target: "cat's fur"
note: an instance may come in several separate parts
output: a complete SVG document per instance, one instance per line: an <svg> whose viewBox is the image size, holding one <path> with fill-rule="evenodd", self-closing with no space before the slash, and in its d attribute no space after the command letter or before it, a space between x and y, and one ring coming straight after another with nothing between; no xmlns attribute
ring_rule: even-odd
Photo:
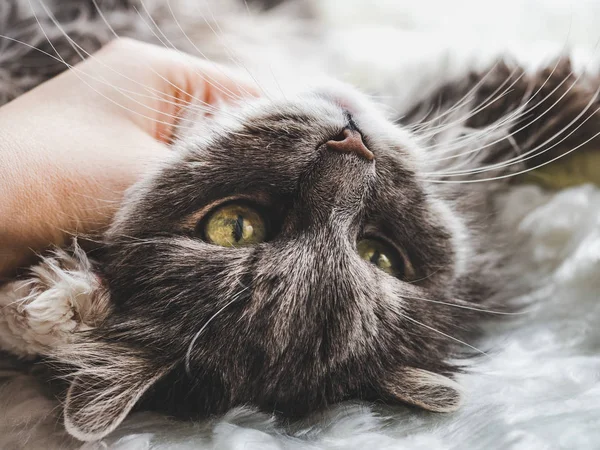
<svg viewBox="0 0 600 450"><path fill-rule="evenodd" d="M176 155L159 170L133 187L92 261L76 247L69 253L60 251L36 267L29 280L6 284L0 292L2 347L21 355L44 354L70 376L65 406L65 421L68 431L80 439L96 439L112 431L136 404L185 418L225 412L234 405L250 404L293 418L346 399L409 403L436 411L451 411L460 403L460 388L450 379L466 349L458 343L478 332L485 309L499 308L508 273L505 266L511 251L494 221L493 195L511 178L477 183L473 181L517 173L595 138L598 122L597 78L575 79L565 59L533 75L506 61L444 87L417 105L395 125L366 96L333 80L308 89L301 86L226 110L209 120L199 117L191 121L196 129L182 133L174 146ZM275 223L270 241L253 247L229 250L204 243L188 223L203 207L234 197L260 204ZM358 257L354 244L361 235L380 235L407 255L418 276L409 282L391 277ZM13 43L13 55L4 73L21 84L5 93L5 100L43 81L65 67ZM110 39L110 33L83 30L75 21L99 23L93 2L73 1L57 17L77 30L71 37L91 50ZM375 156L374 162L327 151L325 143L351 122ZM117 32L154 41L127 1L103 5ZM1 15L12 25L22 20L31 25L16 38L45 47L25 2L9 2L13 9ZM46 23L65 60L76 62L77 54L52 23ZM168 29L169 16L156 5L156 19Z"/></svg>

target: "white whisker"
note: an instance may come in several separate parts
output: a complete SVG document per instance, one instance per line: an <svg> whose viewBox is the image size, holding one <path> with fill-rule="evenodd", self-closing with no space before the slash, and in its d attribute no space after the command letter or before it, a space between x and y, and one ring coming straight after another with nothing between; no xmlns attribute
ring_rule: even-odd
<svg viewBox="0 0 600 450"><path fill-rule="evenodd" d="M495 177L488 178L484 179L468 180L427 180L428 182L433 183L447 184L470 183L498 180L520 175L539 168L551 163L559 159L564 157L580 148L599 136L600 136L600 131L588 139L577 146L550 160L533 167L518 172Z"/></svg>
<svg viewBox="0 0 600 450"><path fill-rule="evenodd" d="M181 25L173 11L169 1L167 1L167 5L173 18L174 22L187 40L198 53L218 71L219 71L235 85L239 87L245 94L250 96L250 93L246 91L243 87L237 85L236 81L229 76L225 70L217 64L209 59L197 46L189 37ZM229 89L217 80L209 76L196 71L197 75L209 84L213 86L227 96L234 99L237 97L234 92ZM172 48L182 54L176 47L171 44Z"/></svg>
<svg viewBox="0 0 600 450"><path fill-rule="evenodd" d="M216 26L220 34L215 31L209 21L202 15L202 17L206 24L219 40L227 53L231 61L246 72L267 98L269 98L268 94L262 87L248 68L237 58L235 56L228 45L225 43L223 38L224 34L209 5L206 0L204 2L207 7ZM168 3L170 9L170 0L167 0L167 5Z"/></svg>
<svg viewBox="0 0 600 450"><path fill-rule="evenodd" d="M150 70L173 87L181 91L195 101L203 103L202 100L196 97L192 94L182 89L178 86L175 86L171 81L167 79L157 72L149 65L147 66ZM120 38L99 7L96 0L92 0L93 4L97 11L99 15L107 27L116 38ZM164 44L156 34L151 30L155 36L159 39L160 42ZM129 80L135 82L137 81L128 77L124 77ZM152 88L148 88L161 94L161 92ZM169 96L177 100L181 100L174 96ZM140 83L136 84L146 87ZM190 100L189 104L194 104ZM136 11L137 13L137 8L134 8ZM140 18L143 19L140 14ZM153 19L150 17L153 22L154 23ZM212 106L211 104L206 106ZM116 70L110 68L114 71Z"/></svg>
<svg viewBox="0 0 600 450"><path fill-rule="evenodd" d="M536 157L550 150L566 140L590 119L596 115L600 111L600 107L595 110L569 133L560 140L556 142L552 145L536 153L537 150L544 148L545 145L557 138L582 117L596 100L600 92L600 87L586 106L572 121L545 141L532 149L514 158L512 158L504 162L481 167L461 172L457 172L441 173L445 176L463 176L468 174L481 173L490 170L494 170L523 162ZM535 167L537 168L562 157L570 153L596 137L595 135L584 143L543 164ZM535 169L531 168L524 171L513 174L507 174L506 176L513 176ZM494 179L504 178L502 177L495 177Z"/></svg>
<svg viewBox="0 0 600 450"><path fill-rule="evenodd" d="M124 93L125 90L119 88L101 79L95 77L82 71L77 67L71 65L64 60L45 31L31 4L31 0L28 0L34 16L37 23L49 44L55 52L57 57L55 59L61 62L69 70L84 84L99 95L111 103L133 114L157 123L163 124L169 127L176 127L179 125L162 121L153 117L148 116L144 114L133 110L119 103L105 95L85 81L80 75L83 75L99 83L109 86L122 93L127 98L138 104L152 111L157 112L168 117L169 115L154 109L138 101ZM49 13L47 7L43 4L43 0L39 0L40 4L45 11ZM54 22L67 38L70 39L65 33L58 23ZM52 21L53 16L49 15ZM186 128L193 128L191 127L183 127Z"/></svg>
<svg viewBox="0 0 600 450"><path fill-rule="evenodd" d="M467 304L460 304L429 299L417 297L402 295L402 299L411 299L438 304L464 309L492 314L503 315L521 315L528 314L530 311L509 312L497 311L481 308L465 305ZM453 299L457 302L459 300ZM461 303L467 303L466 301Z"/></svg>
<svg viewBox="0 0 600 450"><path fill-rule="evenodd" d="M492 358L487 353L459 339L445 333L432 327L422 323L418 321L403 313L396 311L400 315L410 321L414 323L424 327L441 335L456 342L466 346L487 357Z"/></svg>
<svg viewBox="0 0 600 450"><path fill-rule="evenodd" d="M575 84L576 80L557 100L544 111L538 115L531 121L517 129L512 131L511 133L496 140L488 143L481 147L462 153L448 157L435 159L436 162L454 158L472 153L477 153L486 148L488 148L524 130L532 125L547 114L568 94ZM540 105L545 101L568 80L570 74L562 80L550 93L535 106L536 107ZM426 173L425 175L435 174L437 175L441 174L446 175L455 173L462 174L462 171L446 171L444 172L440 172ZM523 115L527 113L527 110L522 113L517 115ZM490 128L486 128L483 132L487 132ZM525 155L520 155L516 158L519 158Z"/></svg>
<svg viewBox="0 0 600 450"><path fill-rule="evenodd" d="M538 89L532 96L530 92L527 96L527 100L521 104L521 110L541 91L552 77L559 65L561 60L558 58L551 72ZM517 65L502 84L489 96L480 105L492 98L495 94L514 74L518 67ZM498 61L474 87L470 92L475 90L498 64ZM484 106L486 107L476 109L472 113L465 117L463 121L465 121L490 105ZM566 77L559 85L538 104L538 106L543 103L550 95L556 91L568 77ZM563 54L568 45L568 37L571 31L571 24L566 39L560 54ZM509 87L509 89L524 76L525 72L523 72ZM529 111L525 110L522 114L523 115ZM457 157L461 155L454 155L451 157ZM596 47L600 41L600 40L596 42ZM451 111L456 108L451 108L450 111ZM569 77L573 72L571 71ZM457 124L461 122L458 120ZM507 90L503 91L507 93Z"/></svg>
<svg viewBox="0 0 600 450"><path fill-rule="evenodd" d="M568 76L545 97L536 105L531 109L525 108L546 85L557 68L560 61L559 59L549 75L535 93L527 96L527 100L518 108L513 112L502 118L495 123L489 125L478 134L484 135L499 129L509 122L517 120L528 113L534 108L538 107L546 101L555 91L559 89L568 78ZM462 140L458 139L450 142L455 144L455 145L447 147L448 142L443 142L428 147L428 149L436 147L447 146L440 151L440 153L447 153L461 146L462 142L468 142L477 138L479 135L469 135ZM483 149L489 147L495 143L499 142L505 138L499 140L481 147L445 157L432 159L433 162L437 162L456 158L473 153L477 153ZM533 124L537 119L510 133L509 137L525 129ZM509 87L511 87L526 74L523 72ZM501 98L499 96L494 102ZM474 114L467 117L471 118ZM507 91L501 95L504 96ZM494 103L492 101L488 106ZM456 145L458 141L459 145Z"/></svg>
<svg viewBox="0 0 600 450"><path fill-rule="evenodd" d="M211 316L194 336L191 341L186 352L185 363L186 373L192 378L192 374L190 364L191 354L193 350L195 344L197 340L210 323L229 306L235 302L238 301L242 294L250 288L242 285L243 289L237 293L234 297L218 310Z"/></svg>
<svg viewBox="0 0 600 450"><path fill-rule="evenodd" d="M160 28L148 10L143 0L139 0L146 15L156 30L163 36L164 40L159 37L151 26L146 21L139 10L134 5L134 10L136 11L143 23L147 26L150 31L161 43L165 48L169 48L177 52L182 55L184 54L172 43ZM195 71L197 76L209 85L214 87L226 96L235 99L236 97L235 93L211 77L207 74L203 74L196 70ZM217 64L202 55L206 61L210 63L214 68L220 71L231 81L237 86L237 83ZM199 102L208 106L213 106L197 98L193 97ZM240 86L238 86L246 95L250 95L247 91Z"/></svg>
<svg viewBox="0 0 600 450"><path fill-rule="evenodd" d="M475 168L462 170L451 170L431 172L423 174L426 178L430 180L429 176L442 177L463 176L476 173L481 173L490 170L495 170L515 164L521 163L526 160L536 157L545 152L553 148L574 133L570 133L564 138L550 147L538 152L542 147L562 134L586 112L597 97L600 90L598 90L585 108L574 120L550 138L543 143L532 149L524 153L518 152L518 155L503 162ZM551 105L544 111L526 124L508 134L477 148L458 154L443 158L439 158L432 161L440 161L448 159L455 158L469 154L476 154L483 150L503 141L508 140L514 148L518 148L518 146L512 137L516 134L531 126L551 111L577 84L586 71L581 72L562 95ZM551 97L573 74L572 69L555 88L538 103L528 110L524 110L521 115L524 115L533 109L538 107ZM557 68L560 58L544 82L533 95L528 95L526 101L520 106L522 107L526 105L541 91ZM474 180L462 180L457 182L473 182L488 181L518 175L516 174L507 174L505 176ZM436 180L435 183L447 183L452 181L446 180ZM594 48L597 49L600 43L600 39L598 39ZM577 129L591 117L587 117L576 129ZM524 173L533 169L528 169L519 173ZM547 128L552 125L552 122L545 127ZM484 132L490 130L488 127Z"/></svg>
<svg viewBox="0 0 600 450"><path fill-rule="evenodd" d="M103 65L126 79L135 83L145 88L160 95L156 97L150 97L176 106L180 106L180 102L185 103L187 109L203 111L221 111L215 106L205 102L191 93L174 84L155 70L148 64L147 67L156 75L178 91L180 91L191 98L193 100L185 100L173 95L168 95L157 89L149 87L140 83L135 80L120 73L111 67L104 64ZM99 15L107 27L118 40L120 37L108 21L99 7L96 0L91 0ZM176 100L176 102L170 102L163 99L164 96L169 97ZM164 43L149 26L150 30L164 46ZM155 23L153 18L149 15L150 18L159 31L165 36ZM142 20L146 24L140 13L134 8ZM88 53L86 54L90 57L94 57ZM140 3L145 7L144 3Z"/></svg>
<svg viewBox="0 0 600 450"><path fill-rule="evenodd" d="M523 74L522 74L501 93L498 97L494 97L504 86L511 78L518 69L516 66L506 79L485 99L472 111L470 111L468 115L462 117L452 122L444 123L435 127L424 126L423 128L427 128L428 133L421 135L426 138L436 135L453 126L464 122L478 113L489 107L495 102L505 96L516 83L522 78ZM441 118L459 109L462 101L466 106L466 102L473 97L472 96L475 91L484 81L486 77L490 74L492 69L496 67L498 62L486 74L467 94L465 94L459 102L447 111L439 115L428 121L422 124L426 125L429 123L437 121ZM420 127L417 131L421 129Z"/></svg>

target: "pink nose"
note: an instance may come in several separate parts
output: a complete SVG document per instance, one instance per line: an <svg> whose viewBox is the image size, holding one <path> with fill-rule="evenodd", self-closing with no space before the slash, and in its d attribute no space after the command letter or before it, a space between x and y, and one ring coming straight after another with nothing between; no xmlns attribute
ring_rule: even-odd
<svg viewBox="0 0 600 450"><path fill-rule="evenodd" d="M326 143L326 147L330 150L345 153L354 153L370 162L374 159L374 155L365 145L359 132L350 128L346 128L336 137Z"/></svg>

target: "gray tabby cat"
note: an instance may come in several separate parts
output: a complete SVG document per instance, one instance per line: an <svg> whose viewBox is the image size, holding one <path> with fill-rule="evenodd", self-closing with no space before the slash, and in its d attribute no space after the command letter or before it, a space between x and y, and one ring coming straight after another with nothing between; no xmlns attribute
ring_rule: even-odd
<svg viewBox="0 0 600 450"><path fill-rule="evenodd" d="M509 260L514 249L495 222L494 195L508 187L512 175L543 163L580 145L593 146L599 126L597 78L575 78L566 59L534 74L506 61L443 86L413 107L402 118L386 116L384 109L353 88L330 79L317 87L276 93L217 112L210 119L190 115L185 122L194 129L183 132L173 145L177 156L132 188L99 248L87 254L77 246L57 251L36 265L25 280L17 280L0 287L0 347L20 356L40 355L68 380L63 417L68 432L82 440L98 439L113 431L134 407L158 410L179 418L202 418L248 403L291 420L348 399L412 405L436 412L451 412L460 405L460 387L451 379L473 348L462 344L477 335L490 310L504 310L511 275ZM114 37L103 20L111 24L117 34L157 42L139 11L145 9L180 48L191 51L190 42L174 32L173 18L161 3L140 6L134 1L54 1L33 13L28 2L13 0L0 5L1 34L34 46L3 39L2 90L4 102L65 69L65 64L35 50L54 53L36 21L36 15L62 59L71 64L80 58L63 31L90 53ZM245 23L233 35L266 33L263 27L286 20L278 10L263 13L246 24L243 9L229 20L218 14L220 25ZM295 48L290 60L302 61L301 47L319 46L318 31L287 30L281 49ZM211 32L199 39L205 24L196 16L187 19L191 36L208 56L226 58ZM72 313L58 317L49 332L38 316L51 317L58 303ZM52 12L65 29L58 28L47 13ZM268 37L254 45L274 45Z"/></svg>

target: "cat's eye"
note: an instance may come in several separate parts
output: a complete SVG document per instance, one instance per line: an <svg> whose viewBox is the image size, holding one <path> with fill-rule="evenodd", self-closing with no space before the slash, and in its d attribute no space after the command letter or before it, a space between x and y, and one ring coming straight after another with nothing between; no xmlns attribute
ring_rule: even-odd
<svg viewBox="0 0 600 450"><path fill-rule="evenodd" d="M204 225L204 237L209 243L226 247L237 247L253 245L265 241L267 232L266 223L261 214L255 209L249 206L242 204L232 203L219 207L210 214Z"/></svg>
<svg viewBox="0 0 600 450"><path fill-rule="evenodd" d="M384 242L376 239L366 238L361 240L357 244L357 249L360 256L365 260L370 262L388 274L401 278L406 278L410 269L404 259L390 246Z"/></svg>

